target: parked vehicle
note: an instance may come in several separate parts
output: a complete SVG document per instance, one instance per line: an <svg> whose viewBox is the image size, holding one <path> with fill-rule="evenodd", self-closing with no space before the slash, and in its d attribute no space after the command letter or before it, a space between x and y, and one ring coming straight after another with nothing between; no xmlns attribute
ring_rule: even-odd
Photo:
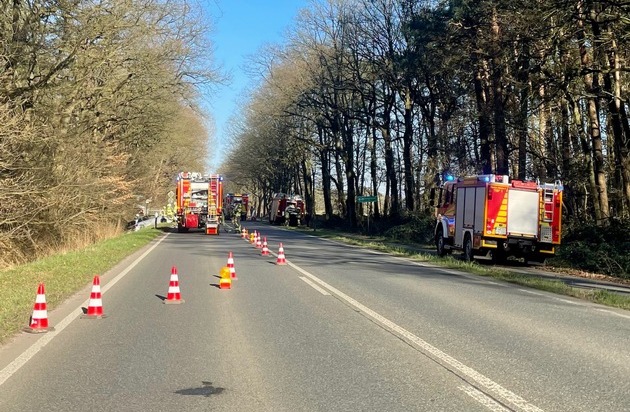
<svg viewBox="0 0 630 412"><path fill-rule="evenodd" d="M447 180L439 189L439 193L432 192L432 202L436 209L435 243L438 256L443 256L455 250L461 250L466 261L475 259L491 259L497 262L503 261L510 257L541 262L555 254L556 248L561 243L561 211L563 187L560 181L542 184L532 181L511 180L507 175L479 175Z"/></svg>
<svg viewBox="0 0 630 412"><path fill-rule="evenodd" d="M300 195L290 195L283 193L276 193L273 195L269 219L270 224L286 224L292 226L298 226L304 222L305 212L305 203Z"/></svg>
<svg viewBox="0 0 630 412"><path fill-rule="evenodd" d="M223 180L222 176L217 174L211 175L204 175L194 172L179 172L177 179L176 199L177 201L177 220L178 232L183 232L193 229L204 229L207 234L214 234L218 235L222 219L222 190Z"/></svg>

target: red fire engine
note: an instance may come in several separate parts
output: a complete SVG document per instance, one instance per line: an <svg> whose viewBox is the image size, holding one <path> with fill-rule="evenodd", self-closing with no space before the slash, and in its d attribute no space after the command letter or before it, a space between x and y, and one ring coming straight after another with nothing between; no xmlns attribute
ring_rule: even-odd
<svg viewBox="0 0 630 412"><path fill-rule="evenodd" d="M231 220L234 208L237 204L241 204L241 220L245 220L247 219L249 204L249 194L245 193L241 194L228 193L223 200L223 210L226 218Z"/></svg>
<svg viewBox="0 0 630 412"><path fill-rule="evenodd" d="M177 207L177 216L178 232L184 232L190 229L205 229L206 234L219 234L219 227L221 222L222 204L221 205L223 178L219 175L204 175L194 172L179 172L177 179L177 187L176 191Z"/></svg>
<svg viewBox="0 0 630 412"><path fill-rule="evenodd" d="M473 258L490 259L500 263L510 257L541 262L555 254L555 248L560 244L561 234L561 210L563 186L560 182L540 184L532 181L510 180L508 176L491 174L466 177L448 181L440 188L436 210L437 220L435 230L435 242L438 255L443 256L455 250L463 251L464 259L470 262Z"/></svg>
<svg viewBox="0 0 630 412"><path fill-rule="evenodd" d="M276 193L273 195L269 219L270 224L288 224L291 226L297 226L304 222L305 212L305 203L300 195L290 195L283 193Z"/></svg>

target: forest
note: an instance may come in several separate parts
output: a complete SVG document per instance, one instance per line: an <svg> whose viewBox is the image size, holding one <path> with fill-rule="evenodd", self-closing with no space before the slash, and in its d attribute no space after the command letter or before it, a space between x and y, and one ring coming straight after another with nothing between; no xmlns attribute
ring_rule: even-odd
<svg viewBox="0 0 630 412"><path fill-rule="evenodd" d="M565 210L569 219L606 226L614 219L627 219L630 205L630 152L628 39L630 35L630 3L618 1L512 0L450 0L446 1L380 0L329 1L315 2L302 11L284 46L270 46L251 63L262 79L232 130L235 148L224 168L229 177L263 196L278 190L304 194L312 212L321 211L327 219L339 214L353 228L358 221L356 196L379 194L383 200L375 206L375 217L395 218L401 215L429 213L428 191L437 184L435 177L446 172L458 176L486 173L506 174L516 179L563 183Z"/></svg>
<svg viewBox="0 0 630 412"><path fill-rule="evenodd" d="M230 140L230 151L216 172L224 174L232 189L255 194L260 215L265 213L273 192L301 193L310 215L360 231L368 211L375 221L394 227L410 219L427 219L432 215L428 194L443 173L461 176L483 173L507 174L516 179L561 182L564 188L564 227L567 240L586 238L597 244L616 243L613 253L627 258L610 266L628 272L630 249L626 237L630 212L630 68L629 63L630 3L618 0L313 0L302 10L281 44L268 44L252 57L248 68L257 81L221 139ZM212 61L210 27L200 17L199 3L189 0L3 0L0 17L2 50L0 76L0 263L9 264L94 231L87 228L120 226L138 203L162 200L178 170L203 170L214 134L199 107L199 92L225 80ZM380 200L367 211L356 196L378 195ZM593 249L592 244L584 243L581 250Z"/></svg>
<svg viewBox="0 0 630 412"><path fill-rule="evenodd" d="M273 191L303 193L310 213L350 230L365 230L365 214L374 215L374 228L401 234L401 226L411 222L413 237L430 241L431 209L429 194L444 174L459 176L494 173L517 179L563 184L563 261L567 264L624 276L630 272L630 243L627 239L630 207L630 82L629 69L630 3L622 1L566 0L365 0L341 1L315 2L301 13L284 46L270 46L252 62L252 69L263 79L251 95L241 118L233 126L234 150L226 167L227 175L265 197ZM381 200L368 210L356 197L378 195Z"/></svg>
<svg viewBox="0 0 630 412"><path fill-rule="evenodd" d="M202 170L205 166L209 135L207 120L198 107L198 91L223 80L209 53L209 29L200 18L199 8L184 0L3 0L0 4L0 266L22 263L57 249L83 245L115 232L138 212L137 205L160 200L172 186L177 169Z"/></svg>

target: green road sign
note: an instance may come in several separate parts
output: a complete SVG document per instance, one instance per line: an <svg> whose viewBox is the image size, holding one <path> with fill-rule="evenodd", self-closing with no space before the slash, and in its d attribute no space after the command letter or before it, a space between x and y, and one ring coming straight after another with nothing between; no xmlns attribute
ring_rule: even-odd
<svg viewBox="0 0 630 412"><path fill-rule="evenodd" d="M357 199L358 202L361 203L376 202L377 200L377 196L358 196Z"/></svg>

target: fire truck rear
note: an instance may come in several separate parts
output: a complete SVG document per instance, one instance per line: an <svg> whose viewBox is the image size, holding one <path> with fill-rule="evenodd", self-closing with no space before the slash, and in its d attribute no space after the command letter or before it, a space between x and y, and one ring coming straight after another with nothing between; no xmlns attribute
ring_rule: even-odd
<svg viewBox="0 0 630 412"><path fill-rule="evenodd" d="M204 229L207 234L219 234L221 219L222 207L221 203L222 195L222 177L219 175L204 175L194 172L179 172L177 179L177 187L176 191L177 205L177 216L178 232L183 232L193 229Z"/></svg>
<svg viewBox="0 0 630 412"><path fill-rule="evenodd" d="M249 204L249 194L245 193L241 194L228 193L223 200L223 208L224 214L227 219L231 219L235 208L237 204L241 204L241 214L240 219L245 220L247 219Z"/></svg>
<svg viewBox="0 0 630 412"><path fill-rule="evenodd" d="M300 195L290 195L283 193L276 193L273 195L269 219L270 224L288 224L291 226L297 226L304 222L305 210L305 205L304 201Z"/></svg>
<svg viewBox="0 0 630 412"><path fill-rule="evenodd" d="M436 210L437 220L435 230L435 242L438 255L443 256L455 250L462 250L465 260L470 261L474 258L481 259L491 259L499 263L511 257L528 261L543 262L546 258L554 256L561 239L561 210L563 186L560 182L541 184L531 181L510 180L507 175L476 175L448 181L440 188Z"/></svg>

